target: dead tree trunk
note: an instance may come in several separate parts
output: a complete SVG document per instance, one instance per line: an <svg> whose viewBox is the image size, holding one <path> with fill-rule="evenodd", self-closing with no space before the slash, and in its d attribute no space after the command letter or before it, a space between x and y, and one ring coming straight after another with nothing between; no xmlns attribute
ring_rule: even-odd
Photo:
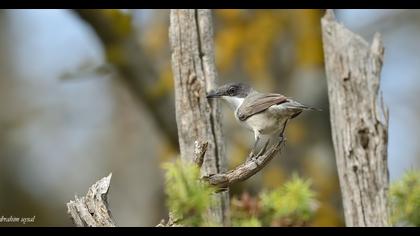
<svg viewBox="0 0 420 236"><path fill-rule="evenodd" d="M70 200L67 204L68 213L76 226L81 227L115 227L114 221L112 218L111 213L108 207L107 196L110 185L111 178L112 174L108 176L103 178L90 187L86 195L80 198L76 196L74 201Z"/></svg>
<svg viewBox="0 0 420 236"><path fill-rule="evenodd" d="M206 92L214 88L217 75L214 60L212 20L210 10L182 10L171 10L170 15L170 23L169 34L171 46L172 70L174 77L176 118L178 130L181 158L186 161L193 161L194 157L195 141L209 142L204 158L202 168L202 175L208 176L220 173L226 171L226 160L225 149L220 121L219 102L217 101L209 102L206 97ZM217 205L210 210L211 220L221 225L229 225L228 209L229 205L229 201L228 190L215 194Z"/></svg>
<svg viewBox="0 0 420 236"><path fill-rule="evenodd" d="M389 226L389 217L387 196L389 181L387 162L388 120L388 111L384 106L382 98L378 102L378 95L381 69L383 61L384 49L379 34L376 34L371 45L362 38L344 27L336 21L332 10L328 10L322 20L322 29L326 72L328 87L332 135L343 201L345 220L347 226Z"/></svg>

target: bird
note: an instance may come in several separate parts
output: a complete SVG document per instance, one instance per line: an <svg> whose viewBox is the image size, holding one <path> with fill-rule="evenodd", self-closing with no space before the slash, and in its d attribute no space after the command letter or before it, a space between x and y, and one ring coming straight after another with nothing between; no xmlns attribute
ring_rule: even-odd
<svg viewBox="0 0 420 236"><path fill-rule="evenodd" d="M240 82L231 82L209 91L206 96L208 99L221 98L229 103L234 112L234 115L237 121L242 125L254 132L255 144L254 142L253 152L262 136L272 137L278 133L282 139L287 122L296 117L306 110L315 110L320 111L320 109L315 108L304 105L284 95L277 93L263 93L256 90L247 84Z"/></svg>

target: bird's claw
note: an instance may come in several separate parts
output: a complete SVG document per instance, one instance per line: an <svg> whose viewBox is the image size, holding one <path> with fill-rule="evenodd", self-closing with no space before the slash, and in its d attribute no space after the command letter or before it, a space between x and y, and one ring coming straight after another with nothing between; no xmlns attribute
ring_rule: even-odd
<svg viewBox="0 0 420 236"><path fill-rule="evenodd" d="M246 160L246 162L250 161L255 159L254 153L254 149L253 151L252 149L249 155Z"/></svg>
<svg viewBox="0 0 420 236"><path fill-rule="evenodd" d="M256 156L257 157L261 156L264 152L265 153L267 147L270 141L271 140L267 140L267 141L259 152Z"/></svg>
<svg viewBox="0 0 420 236"><path fill-rule="evenodd" d="M254 152L255 154L255 145L254 147L251 151L247 159L247 161L254 161L256 160L265 153L266 150L269 143L269 139L264 145L260 151L255 155Z"/></svg>

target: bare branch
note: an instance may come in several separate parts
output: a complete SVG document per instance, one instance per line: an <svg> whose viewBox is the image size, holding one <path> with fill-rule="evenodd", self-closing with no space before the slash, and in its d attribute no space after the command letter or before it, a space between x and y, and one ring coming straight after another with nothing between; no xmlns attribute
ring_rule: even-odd
<svg viewBox="0 0 420 236"><path fill-rule="evenodd" d="M264 168L273 158L276 154L280 153L281 150L284 146L286 139L284 138L284 134L288 121L286 120L278 137L278 141L271 145L269 149L267 149L270 143L271 139L275 138L275 135L265 142L258 154L254 154L255 145L245 162L234 169L230 171L220 174L205 176L204 175L203 179L208 181L211 185L219 187L221 189L229 187L230 185L247 179L254 175Z"/></svg>
<svg viewBox="0 0 420 236"><path fill-rule="evenodd" d="M257 173L265 167L273 158L275 156L280 153L285 144L286 138L280 137L278 141L268 149L264 152L252 157L247 159L246 162L227 172L203 177L204 180L208 181L210 185L216 186L222 189L228 187L233 184L239 182L243 181L251 177Z"/></svg>
<svg viewBox="0 0 420 236"><path fill-rule="evenodd" d="M108 176L103 178L90 187L85 197L79 198L76 195L74 202L72 199L68 204L67 202L68 213L71 217L75 225L79 227L115 227L115 224L112 218L110 210L108 209L107 196L110 184L112 173Z"/></svg>

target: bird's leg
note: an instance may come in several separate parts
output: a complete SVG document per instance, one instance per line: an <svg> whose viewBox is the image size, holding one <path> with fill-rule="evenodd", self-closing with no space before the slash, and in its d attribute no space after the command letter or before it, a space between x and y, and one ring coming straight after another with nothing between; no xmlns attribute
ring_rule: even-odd
<svg viewBox="0 0 420 236"><path fill-rule="evenodd" d="M280 133L280 136L279 136L282 141L284 140L284 134L287 123L289 119L287 119L284 123L282 129Z"/></svg>
<svg viewBox="0 0 420 236"><path fill-rule="evenodd" d="M260 138L259 133L256 137L256 140L251 151L250 155L248 156L247 161L248 161L251 159L257 158L263 154L266 150L271 140L271 138L267 140L262 148L258 153L257 155L254 155L255 152L258 144L260 140ZM287 119L284 123L280 133L279 136L281 142L284 141L284 134L287 123L289 119Z"/></svg>
<svg viewBox="0 0 420 236"><path fill-rule="evenodd" d="M265 143L263 147L262 148L255 157L256 158L257 158L263 154L266 150L267 147L270 142L271 139L268 139Z"/></svg>
<svg viewBox="0 0 420 236"><path fill-rule="evenodd" d="M259 135L257 135L256 138L256 140L247 159L247 161L251 159L254 155L254 151L255 152L260 139Z"/></svg>

